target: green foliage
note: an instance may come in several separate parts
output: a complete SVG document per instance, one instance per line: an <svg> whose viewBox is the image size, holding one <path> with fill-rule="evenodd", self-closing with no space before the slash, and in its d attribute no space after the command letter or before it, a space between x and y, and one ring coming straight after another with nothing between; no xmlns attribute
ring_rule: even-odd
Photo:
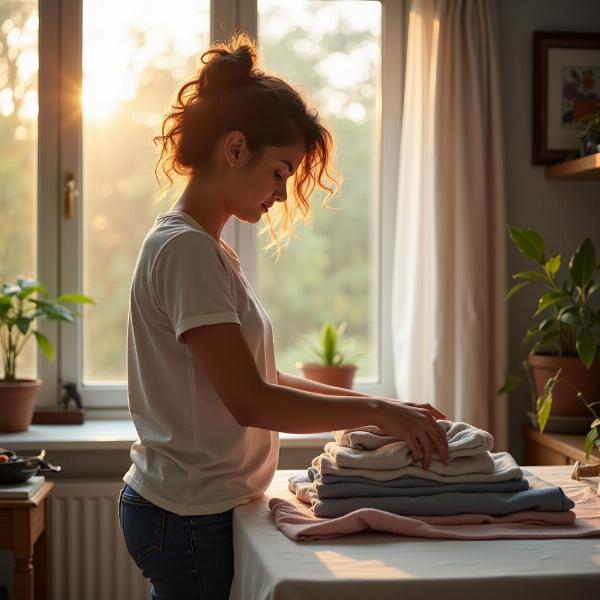
<svg viewBox="0 0 600 600"><path fill-rule="evenodd" d="M600 436L599 428L600 424L596 418L596 427L592 426L585 439L584 448L586 459L588 458L594 448L595 442Z"/></svg>
<svg viewBox="0 0 600 600"><path fill-rule="evenodd" d="M552 395L554 389L558 381L561 369L559 369L555 376L549 378L546 382L543 394L536 401L536 407L538 418L539 429L542 434L544 430L551 412L553 396Z"/></svg>
<svg viewBox="0 0 600 600"><path fill-rule="evenodd" d="M54 351L50 341L40 332L32 329L34 321L45 319L66 322L74 322L79 313L64 304L94 304L93 300L86 296L73 294L63 295L53 301L49 299L47 289L40 283L31 279L18 278L16 284L8 283L2 284L0 294L0 347L4 361L4 381L16 381L16 365L17 359L27 341L34 336L40 349L51 362L54 357ZM37 298L31 297L37 293Z"/></svg>
<svg viewBox="0 0 600 600"><path fill-rule="evenodd" d="M346 328L346 323L344 322L337 327L331 322L324 322L321 328L319 336L319 342L317 345L311 338L306 337L311 349L318 360L318 364L325 366L329 366L342 367L354 364L353 360L361 354L355 352L351 354L347 351L341 349L340 340Z"/></svg>
<svg viewBox="0 0 600 600"><path fill-rule="evenodd" d="M579 119L580 126L580 133L581 137L591 139L596 141L600 141L600 111L599 111L585 115Z"/></svg>
<svg viewBox="0 0 600 600"><path fill-rule="evenodd" d="M524 345L535 342L530 352L553 354L560 356L579 356L588 369L597 357L600 338L600 311L592 307L592 297L600 287L600 282L593 279L594 271L598 269L594 244L587 237L576 250L569 262L570 280L560 284L557 280L557 275L561 265L560 253L546 259L543 240L540 234L530 229L519 229L509 226L509 236L520 252L538 265L538 271L525 271L514 274L512 279L521 280L507 293L507 300L530 284L536 284L542 287L542 292L538 299L534 317L544 315L543 319L528 330L523 340Z"/></svg>
<svg viewBox="0 0 600 600"><path fill-rule="evenodd" d="M503 394L507 394L511 392L519 386L521 382L521 378L518 376L513 374L509 374L506 379L504 384L498 391L499 395Z"/></svg>
<svg viewBox="0 0 600 600"><path fill-rule="evenodd" d="M509 236L519 251L536 264L538 270L524 271L513 274L512 278L519 281L506 295L507 300L529 285L534 284L542 288L533 317L543 316L541 320L530 327L523 338L523 347L531 345L530 353L548 354L560 356L578 356L588 370L598 357L600 337L600 309L596 309L592 304L594 294L600 287L600 281L594 280L594 273L598 268L595 249L590 238L586 238L574 252L568 264L569 279L560 284L556 278L562 262L560 253L546 258L544 241L539 233L531 229L520 229L508 226ZM537 415L540 432L544 430L551 412L553 390L559 380L560 372L547 380L543 395L536 399L532 384L532 399ZM522 378L509 374L504 385L498 390L499 395L514 390ZM584 397L578 392L578 397L583 401L596 418L593 405L587 403ZM531 383L527 361L523 361L523 366ZM598 424L591 426L594 431Z"/></svg>

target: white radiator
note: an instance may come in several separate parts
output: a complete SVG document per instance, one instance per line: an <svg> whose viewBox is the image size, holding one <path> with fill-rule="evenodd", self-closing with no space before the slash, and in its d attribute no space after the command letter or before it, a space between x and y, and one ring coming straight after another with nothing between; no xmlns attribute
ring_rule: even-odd
<svg viewBox="0 0 600 600"><path fill-rule="evenodd" d="M119 527L118 516L118 495L123 481L106 480L88 481L55 481L55 487L48 498L50 525L49 552L52 600L150 600L150 584L144 579L127 552Z"/></svg>

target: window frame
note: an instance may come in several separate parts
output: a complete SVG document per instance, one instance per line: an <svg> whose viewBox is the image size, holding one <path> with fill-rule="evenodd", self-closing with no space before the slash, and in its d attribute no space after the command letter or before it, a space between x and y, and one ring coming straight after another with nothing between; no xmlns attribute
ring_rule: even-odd
<svg viewBox="0 0 600 600"><path fill-rule="evenodd" d="M37 216L37 277L45 286L52 297L58 297L59 281L58 268L59 220L57 210L57 201L60 196L58 185L59 161L57 150L59 142L59 94L60 0L38 0L39 30L38 113ZM36 353L37 373L43 384L37 401L39 405L55 405L58 393L59 359L49 362L39 348ZM59 327L54 321L42 320L37 325L37 329L46 335L55 349L57 356L59 352Z"/></svg>
<svg viewBox="0 0 600 600"><path fill-rule="evenodd" d="M76 206L75 218L67 221L63 211L64 185L67 174L74 173L77 188L82 180L82 123L79 96L71 91L79 89L82 73L82 20L83 0L40 0L39 145L38 190L38 275L52 294L82 291L82 223L80 206ZM356 384L354 389L372 395L394 397L391 320L392 270L402 107L402 89L404 78L405 33L407 22L407 2L403 0L361 0L381 2L382 8L382 29L381 94L377 99L380 128L378 135L379 193L377 226L379 233L378 305L379 358L380 376L377 381ZM127 415L126 385L82 386L82 321L73 324L40 323L40 329L50 338L56 349L57 360L50 364L38 350L38 373L44 382L38 403L42 405L55 405L60 392L59 379L75 382L80 390L84 405L92 418L107 418ZM222 40L239 27L257 39L257 3L239 0L212 0L210 11L210 42ZM257 280L258 226L232 219L224 228L222 236L240 255L246 276L253 286Z"/></svg>

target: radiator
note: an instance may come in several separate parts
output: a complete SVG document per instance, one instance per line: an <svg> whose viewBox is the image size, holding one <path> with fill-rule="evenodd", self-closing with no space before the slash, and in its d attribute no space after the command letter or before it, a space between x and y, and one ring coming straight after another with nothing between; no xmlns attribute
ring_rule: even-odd
<svg viewBox="0 0 600 600"><path fill-rule="evenodd" d="M150 584L144 579L127 552L118 523L118 493L124 483L112 480L80 481L65 481L55 480L55 487L48 498L50 526L49 548L51 600L150 600Z"/></svg>

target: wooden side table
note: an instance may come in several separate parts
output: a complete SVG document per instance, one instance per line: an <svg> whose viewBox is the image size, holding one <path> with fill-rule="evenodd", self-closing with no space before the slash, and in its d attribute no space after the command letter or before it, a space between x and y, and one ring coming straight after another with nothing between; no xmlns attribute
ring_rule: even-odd
<svg viewBox="0 0 600 600"><path fill-rule="evenodd" d="M49 591L47 537L48 525L47 496L54 486L54 482L46 481L33 497L28 499L20 499L0 500L0 548L12 550L15 557L14 584L15 600L47 600Z"/></svg>
<svg viewBox="0 0 600 600"><path fill-rule="evenodd" d="M542 433L530 427L523 427L524 443L524 459L523 464L530 465L568 465L573 464L577 461L590 464L600 463L600 455L596 448L587 460L585 456L584 447L585 434L576 434Z"/></svg>

